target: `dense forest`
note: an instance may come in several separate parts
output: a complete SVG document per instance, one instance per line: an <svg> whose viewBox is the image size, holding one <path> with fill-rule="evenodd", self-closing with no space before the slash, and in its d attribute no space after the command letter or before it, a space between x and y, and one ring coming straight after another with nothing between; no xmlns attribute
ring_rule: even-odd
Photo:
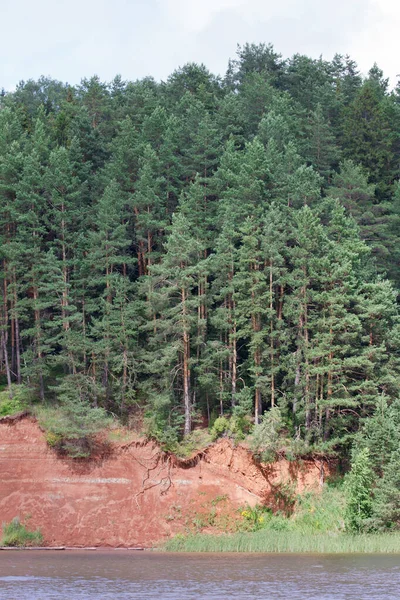
<svg viewBox="0 0 400 600"><path fill-rule="evenodd" d="M255 422L263 432L279 431L294 448L346 454L362 433L380 471L399 444L400 410L397 403L400 377L400 335L397 287L400 282L400 86L392 91L377 64L363 78L351 57L336 55L331 62L297 54L286 60L268 44L239 46L236 59L230 61L224 78L215 76L202 65L186 64L162 83L150 78L127 83L118 76L109 84L95 76L74 87L45 77L20 83L14 92L2 93L0 104L0 145L1 327L0 372L10 401L24 390L31 402L60 406L85 416L104 410L127 423L142 422L148 434L166 444L223 415L222 426L245 431Z"/></svg>

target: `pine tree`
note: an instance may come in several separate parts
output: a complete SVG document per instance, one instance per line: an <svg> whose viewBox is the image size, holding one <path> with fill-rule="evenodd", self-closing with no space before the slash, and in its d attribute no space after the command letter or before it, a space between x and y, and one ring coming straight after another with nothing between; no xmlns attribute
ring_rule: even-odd
<svg viewBox="0 0 400 600"><path fill-rule="evenodd" d="M128 282L120 283L120 279L127 279L127 266L132 262L127 253L130 243L127 233L127 226L123 209L124 203L120 188L117 182L111 181L100 200L95 221L96 228L91 237L89 251L86 260L88 268L88 283L91 294L90 303L87 307L87 311L91 318L92 324L90 333L92 338L92 352L91 369L95 381L101 382L105 392L107 402L109 402L111 381L111 363L115 358L114 353L121 351L120 344L123 311L120 306L114 307L114 301L117 291L121 293L124 288L129 290ZM127 353L129 349L125 347L122 351ZM118 318L114 315L117 310Z"/></svg>
<svg viewBox="0 0 400 600"><path fill-rule="evenodd" d="M355 164L352 160L344 160L340 165L340 170L332 177L332 187L328 188L328 192L331 197L339 199L359 225L361 237L370 245L381 271L385 268L388 262L388 248L390 244L390 235L389 231L392 210L385 204L381 203L377 204L375 196L375 185L368 183L368 177L360 165Z"/></svg>
<svg viewBox="0 0 400 600"><path fill-rule="evenodd" d="M249 357L247 368L254 392L254 416L256 425L262 413L262 399L265 395L267 384L267 378L263 358L266 348L266 333L264 327L265 318L270 300L264 269L264 263L261 242L261 229L260 222L253 218L248 217L240 231L241 237L241 246L238 252L238 266L234 281L236 290L235 297L237 310L238 338L246 341Z"/></svg>
<svg viewBox="0 0 400 600"><path fill-rule="evenodd" d="M160 236L166 225L166 218L165 195L163 194L164 180L159 159L154 150L148 144L144 149L135 185L135 190L131 199L134 216L134 234L137 251L139 275L147 274L149 268L161 251Z"/></svg>
<svg viewBox="0 0 400 600"><path fill-rule="evenodd" d="M190 222L183 214L179 213L174 216L166 246L163 261L150 269L152 311L156 316L156 320L149 324L150 345L151 351L147 357L146 371L154 377L153 388L159 385L159 391L169 398L169 403L173 402L174 393L180 399L184 414L184 435L190 433L192 425L193 407L192 377L191 373L192 357L192 339L195 334L197 322L198 297L195 293L198 277L198 268L199 243L193 234Z"/></svg>
<svg viewBox="0 0 400 600"><path fill-rule="evenodd" d="M321 105L317 104L316 109L310 113L307 135L307 152L306 150L307 159L319 174L326 179L328 179L337 163L339 152L335 142L335 137L330 126L330 123L325 120Z"/></svg>
<svg viewBox="0 0 400 600"><path fill-rule="evenodd" d="M375 530L384 531L396 531L400 529L400 451L397 449L391 453L389 462L384 470L383 477L379 480L374 494L375 496L371 521L371 528Z"/></svg>
<svg viewBox="0 0 400 600"><path fill-rule="evenodd" d="M373 481L373 472L369 465L369 450L366 448L357 453L353 459L350 473L348 474L346 482L346 489L348 498L345 517L346 523L346 528L351 531L360 532L365 528L367 520L371 517L372 513L373 505L371 493Z"/></svg>
<svg viewBox="0 0 400 600"><path fill-rule="evenodd" d="M385 111L385 100L381 96L381 92L376 84L370 81L366 81L351 104L346 111L344 124L343 139L344 153L346 157L360 164L369 171L371 183L378 184L377 195L382 200L387 196L388 188L392 181L393 155L391 139L391 127Z"/></svg>
<svg viewBox="0 0 400 600"><path fill-rule="evenodd" d="M19 272L15 275L19 283L19 292L24 296L19 303L20 312L24 311L27 322L22 335L27 341L23 357L25 376L29 378L31 382L38 385L40 398L44 400L45 388L44 379L47 371L46 362L46 348L47 344L43 311L46 307L46 299L39 296L39 287L41 282L42 262L44 257L46 229L43 217L46 213L43 175L48 155L48 146L42 121L39 117L36 123L34 134L31 141L31 152L24 157L23 169L16 190L15 208L17 215L17 232L15 237L14 260L18 260Z"/></svg>

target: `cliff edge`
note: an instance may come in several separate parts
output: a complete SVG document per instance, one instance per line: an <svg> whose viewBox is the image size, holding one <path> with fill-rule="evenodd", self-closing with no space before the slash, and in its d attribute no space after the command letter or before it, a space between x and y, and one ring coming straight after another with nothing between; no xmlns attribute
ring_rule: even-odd
<svg viewBox="0 0 400 600"><path fill-rule="evenodd" d="M19 515L33 529L40 528L44 536L45 544L51 546L108 546L112 547L151 546L174 534L190 530L194 527L205 529L210 522L210 514L220 516L220 530L226 529L230 514L233 520L239 506L274 503L278 491L289 484L295 493L318 487L326 467L319 460L306 460L294 463L283 458L274 464L266 465L258 464L246 448L234 445L227 439L222 439L185 461L164 453L154 444L149 442L137 442L114 444L91 460L80 460L61 457L47 445L43 434L35 420L24 415L21 419L0 422L0 522L6 522Z"/></svg>

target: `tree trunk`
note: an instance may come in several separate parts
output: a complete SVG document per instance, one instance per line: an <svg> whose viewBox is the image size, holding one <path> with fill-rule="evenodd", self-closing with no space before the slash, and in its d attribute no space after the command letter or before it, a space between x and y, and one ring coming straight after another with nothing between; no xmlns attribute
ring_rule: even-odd
<svg viewBox="0 0 400 600"><path fill-rule="evenodd" d="M273 279L272 260L270 261L269 276L269 281L270 311L270 357L271 379L271 407L275 407L275 386L274 363L274 355L273 322Z"/></svg>
<svg viewBox="0 0 400 600"><path fill-rule="evenodd" d="M17 284L15 270L13 276L14 284L14 288L13 292L14 298L15 323L15 332L16 354L16 371L17 383L21 384L22 380L21 369L21 342L20 333L19 320L17 308L17 303L18 299L17 294Z"/></svg>
<svg viewBox="0 0 400 600"><path fill-rule="evenodd" d="M191 413L190 390L190 371L189 367L190 351L190 339L186 317L186 290L182 287L181 293L183 316L183 379L184 413L185 417L184 426L184 435L188 435L191 431Z"/></svg>
<svg viewBox="0 0 400 600"><path fill-rule="evenodd" d="M8 355L6 339L6 334L3 330L1 333L1 343L3 350L3 356L5 367L10 400L13 397L12 390L11 374L10 369L8 358Z"/></svg>

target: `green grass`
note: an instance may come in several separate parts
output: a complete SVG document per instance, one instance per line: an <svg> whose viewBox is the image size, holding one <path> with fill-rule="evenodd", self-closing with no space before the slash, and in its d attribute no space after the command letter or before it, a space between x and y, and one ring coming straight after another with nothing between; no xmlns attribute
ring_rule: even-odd
<svg viewBox="0 0 400 600"><path fill-rule="evenodd" d="M211 436L207 429L199 429L193 431L188 435L179 443L176 446L174 453L178 458L188 458L197 451L203 450L205 448L212 442Z"/></svg>
<svg viewBox="0 0 400 600"><path fill-rule="evenodd" d="M23 525L17 517L9 523L3 523L2 530L3 528L3 535L0 541L0 546L16 547L39 546L43 543L43 536L39 530L33 531L29 531L24 524Z"/></svg>
<svg viewBox="0 0 400 600"><path fill-rule="evenodd" d="M400 553L400 534L362 535L351 535L342 533L336 534L323 533L317 534L307 534L290 531L261 530L256 532L214 536L215 535L199 534L185 537L179 535L167 542L164 547L165 551L176 552L220 552L275 553L395 553Z"/></svg>
<svg viewBox="0 0 400 600"><path fill-rule="evenodd" d="M12 385L12 398L10 398L8 388L4 389L0 391L0 417L12 415L26 410L30 404L31 398L31 393L24 385Z"/></svg>
<svg viewBox="0 0 400 600"><path fill-rule="evenodd" d="M400 534L350 534L345 532L343 519L345 504L345 498L340 481L338 485L325 485L322 493L308 492L296 498L295 510L289 517L281 513L273 514L260 507L245 507L241 511L242 519L236 523L237 533L227 534L192 533L187 535L178 535L167 542L164 547L165 551L188 552L234 552L309 553L400 553Z"/></svg>

